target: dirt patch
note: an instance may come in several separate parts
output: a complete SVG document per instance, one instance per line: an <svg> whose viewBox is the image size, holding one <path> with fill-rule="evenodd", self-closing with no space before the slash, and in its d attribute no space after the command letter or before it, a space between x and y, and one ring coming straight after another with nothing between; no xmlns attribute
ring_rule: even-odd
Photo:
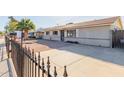
<svg viewBox="0 0 124 93"><path fill-rule="evenodd" d="M27 46L28 47L35 50L35 52L47 51L52 49L56 49L70 45L69 43L60 42L56 41L42 40L28 40L30 41L25 41L23 45L23 46Z"/></svg>

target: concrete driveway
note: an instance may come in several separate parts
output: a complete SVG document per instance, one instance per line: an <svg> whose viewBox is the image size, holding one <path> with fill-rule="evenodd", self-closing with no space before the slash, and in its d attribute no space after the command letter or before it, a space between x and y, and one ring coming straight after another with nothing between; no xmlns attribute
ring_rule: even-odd
<svg viewBox="0 0 124 93"><path fill-rule="evenodd" d="M27 46L31 46L30 47L35 49L36 52L39 52L40 50L41 56L41 57L45 58L46 61L48 55L50 57L51 65L51 71L53 71L53 67L55 66L57 67L57 71L59 76L62 76L63 72L63 66L66 65L67 67L67 71L69 76L79 77L82 76L124 76L124 49L117 49L107 48L92 46L80 45L76 44L72 44L60 42L55 41L39 40L37 41L35 40L30 42L32 42L32 44L27 44Z"/></svg>

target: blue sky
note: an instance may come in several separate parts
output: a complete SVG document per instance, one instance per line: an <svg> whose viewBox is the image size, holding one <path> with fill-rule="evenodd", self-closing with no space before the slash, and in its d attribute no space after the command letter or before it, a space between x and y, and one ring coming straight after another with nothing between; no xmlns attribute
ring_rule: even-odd
<svg viewBox="0 0 124 93"><path fill-rule="evenodd" d="M25 17L28 18L29 18L35 23L36 27L36 29L42 27L40 28L45 28L55 26L58 24L60 25L65 24L71 22L78 22L91 20L104 18L109 17L111 16L14 16L15 19L20 20ZM8 23L8 16L0 16L0 31L3 31L4 30L4 26ZM122 17L122 20L124 24L124 17Z"/></svg>

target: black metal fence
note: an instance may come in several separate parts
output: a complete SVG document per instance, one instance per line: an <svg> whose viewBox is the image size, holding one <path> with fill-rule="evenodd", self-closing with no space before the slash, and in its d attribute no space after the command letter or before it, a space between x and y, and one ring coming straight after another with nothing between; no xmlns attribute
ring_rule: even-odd
<svg viewBox="0 0 124 93"><path fill-rule="evenodd" d="M124 48L124 30L119 30L117 31L112 31L112 48Z"/></svg>
<svg viewBox="0 0 124 93"><path fill-rule="evenodd" d="M50 59L48 56L47 61L46 63L43 57L42 59L39 51L39 53L35 53L34 50L34 49L27 48L26 46L24 47L22 47L20 43L16 42L16 41L11 39L9 36L5 36L6 45L6 49L8 54L8 57L11 57L16 71L17 72L17 76L22 77L42 77L40 76L45 77L56 77L58 76L56 68L56 67L55 65L53 71L51 71ZM66 77L68 76L66 69L66 66L64 66L63 72L63 76ZM51 74L52 73L54 74Z"/></svg>
<svg viewBox="0 0 124 93"><path fill-rule="evenodd" d="M9 54L10 50L10 40L6 35L5 37L5 41L6 49L8 56L9 58L10 56Z"/></svg>

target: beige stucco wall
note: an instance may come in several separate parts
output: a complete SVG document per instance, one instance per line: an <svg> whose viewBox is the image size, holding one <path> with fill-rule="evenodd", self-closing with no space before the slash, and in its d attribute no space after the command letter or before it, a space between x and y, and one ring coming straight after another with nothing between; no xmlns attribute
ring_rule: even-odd
<svg viewBox="0 0 124 93"><path fill-rule="evenodd" d="M97 40L91 39L87 39L73 38L65 38L65 41L76 41L80 43L81 44L92 45L97 46L110 47L111 47L110 44L111 46L110 40L105 40L95 39Z"/></svg>
<svg viewBox="0 0 124 93"><path fill-rule="evenodd" d="M48 36L47 34L46 36L46 32L44 32L43 39L51 40L50 39L51 31Z"/></svg>
<svg viewBox="0 0 124 93"><path fill-rule="evenodd" d="M55 40L60 41L60 31L58 31L58 35L53 35L53 31L52 30L51 39L51 40Z"/></svg>
<svg viewBox="0 0 124 93"><path fill-rule="evenodd" d="M90 28L76 29L76 37L78 38L67 38L66 36L65 41L77 41L81 44L94 45L99 46L110 47L111 45L111 40L110 29L109 31L110 27L111 26L106 26L102 27L94 27Z"/></svg>
<svg viewBox="0 0 124 93"><path fill-rule="evenodd" d="M60 31L58 31L58 35L53 35L53 30L52 32L51 30L49 35L46 35L46 31L43 37L43 39L51 40L55 40L60 41Z"/></svg>
<svg viewBox="0 0 124 93"><path fill-rule="evenodd" d="M78 37L87 38L96 38L105 39L109 39L110 37L109 31L110 27L110 26L104 26L100 27L98 27L86 28L77 30L79 31Z"/></svg>
<svg viewBox="0 0 124 93"><path fill-rule="evenodd" d="M98 46L111 47L111 37L110 30L110 26L103 26L101 27L94 27L88 28L76 29L76 38L67 38L67 31L65 30L64 36L65 36L64 40L65 42L68 41L77 41L81 44L94 45ZM48 35L44 34L43 38L46 39L50 40L54 40L61 41L60 38L60 31L58 31L58 35L53 35L53 31L50 31L50 35Z"/></svg>

